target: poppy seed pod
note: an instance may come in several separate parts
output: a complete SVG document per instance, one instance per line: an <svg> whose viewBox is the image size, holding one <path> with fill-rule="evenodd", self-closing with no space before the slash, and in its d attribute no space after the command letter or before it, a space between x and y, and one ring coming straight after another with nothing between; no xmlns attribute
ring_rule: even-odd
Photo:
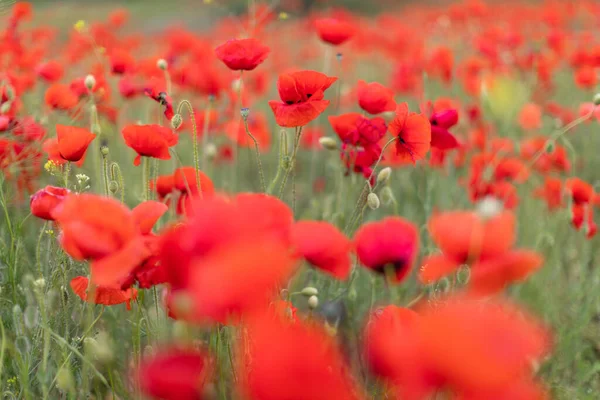
<svg viewBox="0 0 600 400"><path fill-rule="evenodd" d="M158 61L157 59L157 64L156 64L158 68L164 71L167 70L168 66L168 62L164 59L159 59Z"/></svg>
<svg viewBox="0 0 600 400"><path fill-rule="evenodd" d="M173 130L177 130L181 126L183 122L183 118L182 117L180 114L174 114L171 120L171 126Z"/></svg>
<svg viewBox="0 0 600 400"><path fill-rule="evenodd" d="M85 78L84 83L86 88L91 91L95 87L96 83L96 80L94 76L90 74L88 74Z"/></svg>
<svg viewBox="0 0 600 400"><path fill-rule="evenodd" d="M317 308L319 303L319 300L317 296L313 295L308 300L308 305L311 310L313 310Z"/></svg>
<svg viewBox="0 0 600 400"><path fill-rule="evenodd" d="M593 99L593 102L595 106L599 106L600 104L600 93L599 93L595 95Z"/></svg>
<svg viewBox="0 0 600 400"><path fill-rule="evenodd" d="M377 176L377 182L382 183L382 184L387 182L389 180L392 171L390 167L386 167L382 169Z"/></svg>
<svg viewBox="0 0 600 400"><path fill-rule="evenodd" d="M380 201L378 197L375 193L371 192L368 196L367 199L367 203L369 207L373 210L374 210L378 209L380 205Z"/></svg>
<svg viewBox="0 0 600 400"><path fill-rule="evenodd" d="M338 150L338 145L334 138L326 137L322 137L318 139L320 144L324 149L333 151Z"/></svg>

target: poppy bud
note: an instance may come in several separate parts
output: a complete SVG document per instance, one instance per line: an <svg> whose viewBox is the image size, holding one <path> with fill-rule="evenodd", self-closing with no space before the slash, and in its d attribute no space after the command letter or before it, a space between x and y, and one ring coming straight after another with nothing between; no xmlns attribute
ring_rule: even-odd
<svg viewBox="0 0 600 400"><path fill-rule="evenodd" d="M106 332L101 332L94 338L88 337L84 339L83 343L86 354L90 355L101 364L107 363L113 360L114 355L110 339Z"/></svg>
<svg viewBox="0 0 600 400"><path fill-rule="evenodd" d="M371 192L368 196L367 199L367 203L369 207L373 210L374 210L378 209L380 205L380 201L378 197L375 193Z"/></svg>
<svg viewBox="0 0 600 400"><path fill-rule="evenodd" d="M118 191L119 187L118 182L114 181L110 181L109 186L109 191L113 194L114 194Z"/></svg>
<svg viewBox="0 0 600 400"><path fill-rule="evenodd" d="M316 309L318 307L319 301L319 300L317 296L313 295L308 300L308 307L312 310Z"/></svg>
<svg viewBox="0 0 600 400"><path fill-rule="evenodd" d="M95 87L96 83L96 80L94 76L90 74L85 77L84 83L87 89L91 91Z"/></svg>
<svg viewBox="0 0 600 400"><path fill-rule="evenodd" d="M156 64L158 68L164 71L166 71L168 67L168 62L164 59L159 59L158 61L157 59L157 64Z"/></svg>
<svg viewBox="0 0 600 400"><path fill-rule="evenodd" d="M318 291L316 288L312 287L304 287L306 288L302 289L301 294L308 297L318 295Z"/></svg>
<svg viewBox="0 0 600 400"><path fill-rule="evenodd" d="M244 121L247 121L249 114L249 108L243 108L240 110L241 114L241 115Z"/></svg>
<svg viewBox="0 0 600 400"><path fill-rule="evenodd" d="M8 102L3 103L1 107L0 108L0 114L5 114L9 112L12 104L9 100Z"/></svg>
<svg viewBox="0 0 600 400"><path fill-rule="evenodd" d="M320 139L319 137L319 142L324 149L333 151L338 150L338 145L335 139L328 137L321 137Z"/></svg>
<svg viewBox="0 0 600 400"><path fill-rule="evenodd" d="M390 167L384 167L379 173L377 177L377 182L382 183L382 184L388 181L391 175L392 170L391 169Z"/></svg>
<svg viewBox="0 0 600 400"><path fill-rule="evenodd" d="M70 370L66 367L62 367L57 373L56 378L56 387L60 390L64 392L71 392L74 388L74 382L73 377Z"/></svg>
<svg viewBox="0 0 600 400"><path fill-rule="evenodd" d="M212 143L208 143L205 149L206 156L210 159L213 159L217 154L218 151L216 145Z"/></svg>
<svg viewBox="0 0 600 400"><path fill-rule="evenodd" d="M183 121L182 116L179 114L174 114L171 120L171 126L173 130L177 130L182 125Z"/></svg>
<svg viewBox="0 0 600 400"><path fill-rule="evenodd" d="M551 154L554 152L555 147L555 143L552 141L548 141L545 148L546 152L546 153Z"/></svg>
<svg viewBox="0 0 600 400"><path fill-rule="evenodd" d="M10 101L14 100L15 96L15 92L13 87L9 85L7 87L6 85L5 91L7 98Z"/></svg>
<svg viewBox="0 0 600 400"><path fill-rule="evenodd" d="M106 155L107 157L109 153L109 149L108 146L102 146L100 149L102 156L106 157Z"/></svg>
<svg viewBox="0 0 600 400"><path fill-rule="evenodd" d="M338 62L341 62L343 58L343 54L340 52L336 54L336 59L337 57Z"/></svg>
<svg viewBox="0 0 600 400"><path fill-rule="evenodd" d="M491 196L487 196L477 204L477 212L480 216L480 217L484 219L488 219L493 217L499 214L503 210L503 205L501 201Z"/></svg>
<svg viewBox="0 0 600 400"><path fill-rule="evenodd" d="M593 102L595 106L599 106L600 104L600 93L599 93L595 95L593 99Z"/></svg>

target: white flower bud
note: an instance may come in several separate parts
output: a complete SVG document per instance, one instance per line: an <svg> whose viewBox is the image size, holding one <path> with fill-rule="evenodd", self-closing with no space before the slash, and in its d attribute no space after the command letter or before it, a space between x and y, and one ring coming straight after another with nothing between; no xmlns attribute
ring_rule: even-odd
<svg viewBox="0 0 600 400"><path fill-rule="evenodd" d="M84 83L87 89L91 91L95 87L96 83L96 80L94 76L90 74L85 77Z"/></svg>
<svg viewBox="0 0 600 400"><path fill-rule="evenodd" d="M593 101L594 105L599 106L600 104L600 93L599 93L594 96Z"/></svg>
<svg viewBox="0 0 600 400"><path fill-rule="evenodd" d="M386 167L382 169L377 176L377 182L382 184L388 181L391 175L392 171L390 167Z"/></svg>
<svg viewBox="0 0 600 400"><path fill-rule="evenodd" d="M334 150L338 150L338 145L336 140L332 138L328 137L321 137L320 139L319 137L319 142L324 149L334 151Z"/></svg>
<svg viewBox="0 0 600 400"><path fill-rule="evenodd" d="M484 219L488 219L493 217L499 214L503 209L503 205L501 201L496 198L491 196L487 196L477 204L476 209L478 214Z"/></svg>
<svg viewBox="0 0 600 400"><path fill-rule="evenodd" d="M164 59L159 59L158 61L157 59L157 64L156 64L158 68L164 71L168 69L168 62Z"/></svg>
<svg viewBox="0 0 600 400"><path fill-rule="evenodd" d="M171 120L171 126L173 130L177 130L181 126L183 122L183 118L182 117L180 114L174 114Z"/></svg>
<svg viewBox="0 0 600 400"><path fill-rule="evenodd" d="M368 196L367 199L367 203L369 207L373 210L374 210L378 209L380 205L380 201L378 197L375 193L371 192Z"/></svg>
<svg viewBox="0 0 600 400"><path fill-rule="evenodd" d="M312 310L316 309L318 307L319 301L319 300L317 296L313 295L308 300L308 307Z"/></svg>
<svg viewBox="0 0 600 400"><path fill-rule="evenodd" d="M308 297L318 295L318 291L316 288L312 287L304 287L306 288L302 289L301 294Z"/></svg>

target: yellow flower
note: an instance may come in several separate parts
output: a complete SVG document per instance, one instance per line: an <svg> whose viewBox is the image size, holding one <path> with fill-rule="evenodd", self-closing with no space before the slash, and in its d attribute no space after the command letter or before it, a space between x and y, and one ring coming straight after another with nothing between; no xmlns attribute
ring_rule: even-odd
<svg viewBox="0 0 600 400"><path fill-rule="evenodd" d="M85 21L83 20L78 20L74 25L74 29L79 32L83 31L85 29L86 25Z"/></svg>
<svg viewBox="0 0 600 400"><path fill-rule="evenodd" d="M289 14L285 12L280 12L278 17L279 17L280 20L287 20L289 18Z"/></svg>

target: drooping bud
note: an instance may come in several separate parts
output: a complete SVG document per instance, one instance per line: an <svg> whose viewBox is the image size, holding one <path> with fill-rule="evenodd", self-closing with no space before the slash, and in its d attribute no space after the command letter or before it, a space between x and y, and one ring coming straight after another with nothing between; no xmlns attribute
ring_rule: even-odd
<svg viewBox="0 0 600 400"><path fill-rule="evenodd" d="M373 210L375 210L379 208L380 206L380 201L378 197L375 193L371 192L368 196L367 199L367 203L369 207Z"/></svg>
<svg viewBox="0 0 600 400"><path fill-rule="evenodd" d="M87 89L91 91L92 91L96 84L96 80L94 76L90 74L88 74L85 78L84 83Z"/></svg>
<svg viewBox="0 0 600 400"><path fill-rule="evenodd" d="M109 150L108 146L102 146L100 149L102 156L104 157L108 156L109 152Z"/></svg>
<svg viewBox="0 0 600 400"><path fill-rule="evenodd" d="M119 187L119 186L118 182L114 181L115 180L109 182L109 191L113 194L114 194L118 191Z"/></svg>
<svg viewBox="0 0 600 400"><path fill-rule="evenodd" d="M335 139L328 137L322 137L318 139L320 144L324 149L333 151L338 150L338 145Z"/></svg>
<svg viewBox="0 0 600 400"><path fill-rule="evenodd" d="M168 69L168 62L164 59L159 59L158 61L157 59L157 64L156 64L158 68L164 71Z"/></svg>
<svg viewBox="0 0 600 400"><path fill-rule="evenodd" d="M306 288L302 289L301 294L308 297L318 295L318 291L316 288L312 287L304 287Z"/></svg>
<svg viewBox="0 0 600 400"><path fill-rule="evenodd" d="M379 173L377 177L377 182L382 184L388 181L391 175L392 171L390 167L384 167Z"/></svg>
<svg viewBox="0 0 600 400"><path fill-rule="evenodd" d="M244 121L247 121L250 111L249 108L242 108L240 111L242 117Z"/></svg>
<svg viewBox="0 0 600 400"><path fill-rule="evenodd" d="M600 93L599 93L595 95L593 99L593 102L595 106L599 106L600 104Z"/></svg>
<svg viewBox="0 0 600 400"><path fill-rule="evenodd" d="M319 301L319 300L317 296L313 295L308 300L308 307L312 310L316 309L318 307Z"/></svg>
<svg viewBox="0 0 600 400"><path fill-rule="evenodd" d="M171 126L173 130L177 130L181 126L183 122L183 118L182 117L180 114L174 114L171 120Z"/></svg>

